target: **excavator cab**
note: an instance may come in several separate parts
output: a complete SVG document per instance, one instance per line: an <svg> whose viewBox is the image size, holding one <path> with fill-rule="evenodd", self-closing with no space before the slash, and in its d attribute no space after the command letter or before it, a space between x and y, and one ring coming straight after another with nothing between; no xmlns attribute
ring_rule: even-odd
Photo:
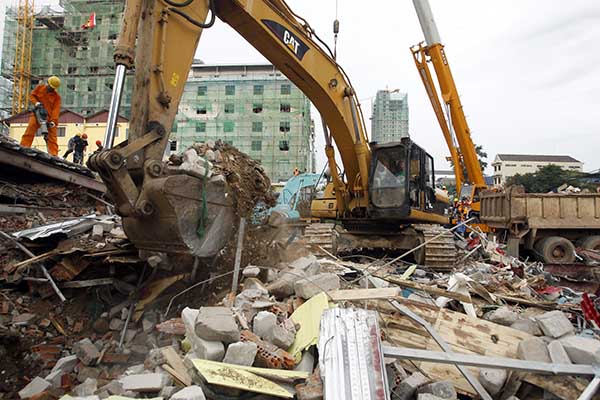
<svg viewBox="0 0 600 400"><path fill-rule="evenodd" d="M369 208L368 212L371 217L386 219L411 219L411 210L418 210L424 212L440 212L444 207L438 207L435 194L434 164L433 159L426 151L408 138L404 138L399 142L384 144L371 143L372 155L369 182Z"/></svg>

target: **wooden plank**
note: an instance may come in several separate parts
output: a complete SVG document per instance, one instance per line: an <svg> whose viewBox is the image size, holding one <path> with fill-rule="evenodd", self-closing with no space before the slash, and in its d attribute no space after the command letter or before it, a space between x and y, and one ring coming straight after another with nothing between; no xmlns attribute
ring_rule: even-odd
<svg viewBox="0 0 600 400"><path fill-rule="evenodd" d="M570 376L553 377L530 374L526 374L523 379L524 381L532 384L552 393L557 396L565 400L577 399L584 390L588 384L584 379ZM600 398L600 394L597 394L592 398L596 400Z"/></svg>
<svg viewBox="0 0 600 400"><path fill-rule="evenodd" d="M401 289L396 287L391 288L380 288L360 289L338 290L329 291L327 294L333 302L340 301L353 301L364 300L385 299L397 297L401 295Z"/></svg>
<svg viewBox="0 0 600 400"><path fill-rule="evenodd" d="M180 386L186 387L190 385L185 383L186 377L182 375L181 375L180 371L175 370L175 369L168 364L164 364L163 363L162 368L170 374L174 379L176 383Z"/></svg>
<svg viewBox="0 0 600 400"><path fill-rule="evenodd" d="M115 278L100 278L96 279L77 281L65 282L60 284L60 288L83 288L97 286L107 285L111 285L115 283Z"/></svg>
<svg viewBox="0 0 600 400"><path fill-rule="evenodd" d="M189 374L181 358L172 347L162 348L162 353L165 358L170 366L176 371L178 378L183 384L185 386L190 386L192 383L192 378Z"/></svg>
<svg viewBox="0 0 600 400"><path fill-rule="evenodd" d="M457 300L461 302L470 303L472 302L470 296L455 292L451 292L434 286L426 285L411 281L403 280L396 276L390 275L372 275L379 278L395 284L399 286L423 291L427 293L439 296L443 296L452 299Z"/></svg>
<svg viewBox="0 0 600 400"><path fill-rule="evenodd" d="M16 270L20 269L37 262L45 260L57 254L58 253L57 249L53 249L53 250L37 255L28 259L6 267L5 270L9 274L14 272Z"/></svg>

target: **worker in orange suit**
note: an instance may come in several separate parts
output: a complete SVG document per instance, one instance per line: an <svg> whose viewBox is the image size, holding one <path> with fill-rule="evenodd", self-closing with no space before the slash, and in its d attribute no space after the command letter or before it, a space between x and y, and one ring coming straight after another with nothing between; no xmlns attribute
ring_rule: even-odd
<svg viewBox="0 0 600 400"><path fill-rule="evenodd" d="M57 91L60 85L60 79L56 76L51 76L47 81L47 83L38 85L31 93L30 100L36 107L42 107L47 111L48 117L48 131L47 144L48 152L54 156L58 156L57 128L61 104L61 98ZM25 147L31 147L33 141L37 131L41 127L34 114L29 119L27 127L20 144Z"/></svg>

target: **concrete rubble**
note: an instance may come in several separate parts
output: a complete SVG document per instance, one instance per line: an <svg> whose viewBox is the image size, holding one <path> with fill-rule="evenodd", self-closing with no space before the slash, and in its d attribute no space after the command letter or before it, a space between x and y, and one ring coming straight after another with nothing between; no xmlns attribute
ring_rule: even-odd
<svg viewBox="0 0 600 400"><path fill-rule="evenodd" d="M68 185L37 187L41 194L26 201L37 210L60 208L60 193L74 206L58 215L0 216L0 221L22 237L18 240L32 249L69 300L63 304L36 268L37 264L8 242L0 241L7 260L0 266L5 278L0 289L0 340L0 356L19 367L8 371L12 380L0 383L9 389L7 398L59 398L67 393L71 398L102 399L114 396L184 400L249 397L248 392L264 396L287 397L257 390L250 367L271 368L272 372L259 377L301 400L323 400L322 356L316 346L323 311L329 307L364 308L378 311L382 339L387 347L440 351L428 333L389 302L396 301L430 324L456 353L542 362L558 366L591 365L600 362L600 344L594 312L595 291L589 290L590 304L585 303L583 291L571 289L550 266L508 257L505 248L483 234L454 239L462 261L450 267L423 265L373 253L334 256L315 247L301 229L276 240L262 225L252 226L244 242L239 286L232 290L229 274L234 258L235 243L227 245L212 267L200 266L195 281L190 277L193 263L165 253L138 252L127 239L120 220L113 208ZM382 362L391 399L410 400L464 399L480 397L453 366L384 356ZM513 374L508 368L468 368L492 397L512 400L576 398L590 377ZM168 167L227 185L238 172L225 168L239 159L205 142L172 157ZM236 385L227 378L243 374L248 380ZM254 207L248 196L235 208ZM58 221L73 223L71 227L46 227ZM11 201L19 200L13 186L7 194ZM570 280L582 285L595 286L595 282ZM569 385L552 384L566 378ZM211 380L219 370L219 384ZM294 377L276 375L283 370ZM235 189L243 192L248 186Z"/></svg>

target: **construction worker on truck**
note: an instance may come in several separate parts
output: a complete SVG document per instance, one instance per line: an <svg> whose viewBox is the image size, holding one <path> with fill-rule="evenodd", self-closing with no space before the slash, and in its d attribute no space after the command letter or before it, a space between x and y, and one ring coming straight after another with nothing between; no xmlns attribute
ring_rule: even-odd
<svg viewBox="0 0 600 400"><path fill-rule="evenodd" d="M39 85L31 92L30 99L36 109L43 108L47 113L48 128L47 143L48 152L54 156L58 156L57 129L61 104L61 98L57 91L60 85L60 79L56 76L51 76L44 85L44 83ZM36 133L40 126L34 114L29 119L27 127L20 144L25 147L31 147Z"/></svg>

